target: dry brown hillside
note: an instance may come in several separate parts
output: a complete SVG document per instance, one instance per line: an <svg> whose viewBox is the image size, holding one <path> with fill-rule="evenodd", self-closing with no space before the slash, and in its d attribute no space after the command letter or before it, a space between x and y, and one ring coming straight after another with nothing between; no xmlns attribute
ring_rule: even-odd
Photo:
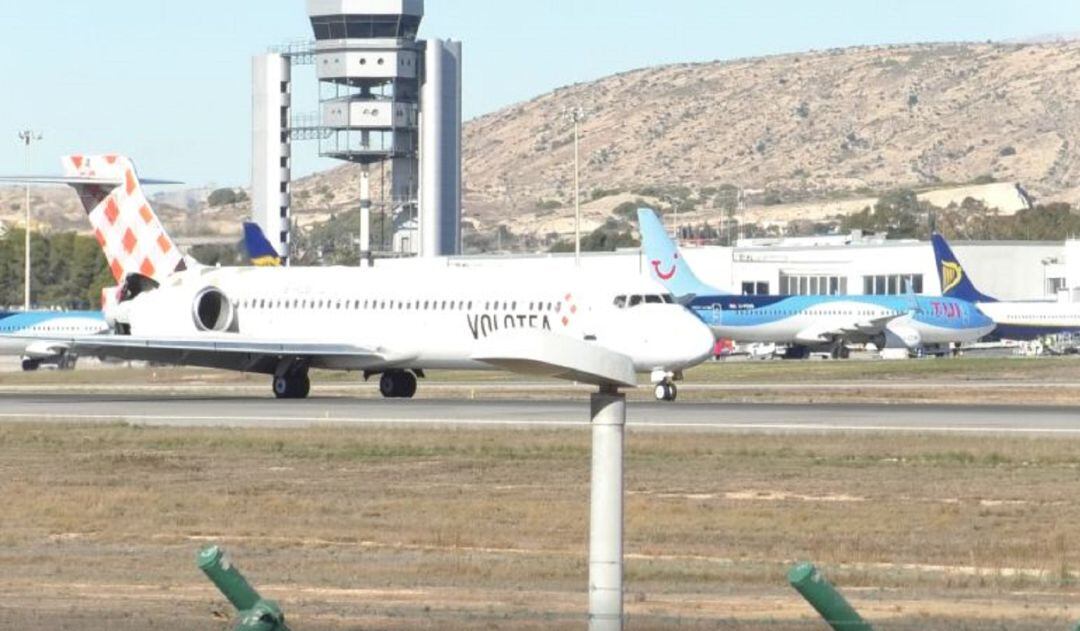
<svg viewBox="0 0 1080 631"><path fill-rule="evenodd" d="M689 187L700 214L712 213L712 190L726 183L757 192L750 203L776 203L860 195L895 187L970 182L984 176L1020 182L1039 198L1080 202L1080 42L1027 44L963 44L866 47L732 61L647 68L568 87L469 121L465 131L466 216L481 228L512 222L515 232L545 233L564 230L572 197L572 127L563 112L578 105L587 111L583 140L583 187L587 199L598 189L623 191L591 203L586 214L595 222L643 188ZM297 207L303 222L324 219L330 210L354 206L357 192L353 167L343 167L298 183ZM7 216L10 198L2 195L0 209Z"/></svg>

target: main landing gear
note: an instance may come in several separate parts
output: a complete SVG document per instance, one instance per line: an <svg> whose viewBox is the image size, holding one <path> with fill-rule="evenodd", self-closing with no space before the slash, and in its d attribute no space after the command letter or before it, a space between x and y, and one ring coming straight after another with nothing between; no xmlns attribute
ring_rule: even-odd
<svg viewBox="0 0 1080 631"><path fill-rule="evenodd" d="M413 398L416 393L418 384L416 375L412 372L401 370L393 370L383 373L380 379L379 386L380 392L384 398L398 398L409 399Z"/></svg>
<svg viewBox="0 0 1080 631"><path fill-rule="evenodd" d="M306 399L309 395L311 386L307 368L298 370L288 371L273 378L272 386L275 397L279 399Z"/></svg>

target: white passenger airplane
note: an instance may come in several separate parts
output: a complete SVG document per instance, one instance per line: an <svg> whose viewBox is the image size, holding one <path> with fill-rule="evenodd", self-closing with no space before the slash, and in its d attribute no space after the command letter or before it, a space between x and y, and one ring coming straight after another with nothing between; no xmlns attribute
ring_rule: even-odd
<svg viewBox="0 0 1080 631"><path fill-rule="evenodd" d="M63 335L93 335L107 332L109 327L101 312L76 311L70 312L58 311L0 312L0 355L16 356L21 357L23 371L35 371L44 364L54 364L61 369L73 369L78 358L70 347L61 342L46 339L36 340L27 337Z"/></svg>
<svg viewBox="0 0 1080 631"><path fill-rule="evenodd" d="M356 371L380 376L380 391L385 397L408 398L416 394L417 378L432 369L502 370L561 378L606 386L633 387L636 373L649 373L662 399L674 400L674 382L684 370L708 358L714 341L708 328L666 294L660 286L643 277L592 280L550 275L526 278L508 272L431 265L357 268L204 267L182 254L167 234L144 195L130 160L111 155L94 157L72 156L64 159L65 178L32 178L37 182L66 183L76 188L119 286L103 295L104 314L121 335L61 338L80 353L269 374L277 398L305 398L310 391L309 368ZM640 307L626 308L614 304L617 295L649 296Z"/></svg>
<svg viewBox="0 0 1080 631"><path fill-rule="evenodd" d="M959 298L976 304L977 308L997 325L992 334L993 339L1032 340L1053 335L1080 333L1080 303L1041 300L1013 301L1002 301L982 293L976 287L973 280L954 253L945 238L938 232L932 234L932 243L943 296Z"/></svg>

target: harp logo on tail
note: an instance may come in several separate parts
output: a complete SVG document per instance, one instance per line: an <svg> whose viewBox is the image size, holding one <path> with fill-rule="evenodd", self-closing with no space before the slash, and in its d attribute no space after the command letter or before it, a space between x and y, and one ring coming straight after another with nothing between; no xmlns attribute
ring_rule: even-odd
<svg viewBox="0 0 1080 631"><path fill-rule="evenodd" d="M963 268L957 262L949 261L942 261L942 283L943 281L942 293L944 294L950 291L956 287L962 282L964 275Z"/></svg>

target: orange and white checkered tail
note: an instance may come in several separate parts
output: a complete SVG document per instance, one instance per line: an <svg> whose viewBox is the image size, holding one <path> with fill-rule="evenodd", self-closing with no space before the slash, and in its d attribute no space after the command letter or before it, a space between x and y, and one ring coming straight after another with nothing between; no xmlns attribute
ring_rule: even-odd
<svg viewBox="0 0 1080 631"><path fill-rule="evenodd" d="M70 178L87 178L95 183L73 183L85 208L95 235L107 258L109 266L117 282L123 284L130 275L137 274L160 282L175 272L186 268L184 256L168 235L143 192L133 164L128 158L116 155L88 156L73 155L62 158L65 175Z"/></svg>

